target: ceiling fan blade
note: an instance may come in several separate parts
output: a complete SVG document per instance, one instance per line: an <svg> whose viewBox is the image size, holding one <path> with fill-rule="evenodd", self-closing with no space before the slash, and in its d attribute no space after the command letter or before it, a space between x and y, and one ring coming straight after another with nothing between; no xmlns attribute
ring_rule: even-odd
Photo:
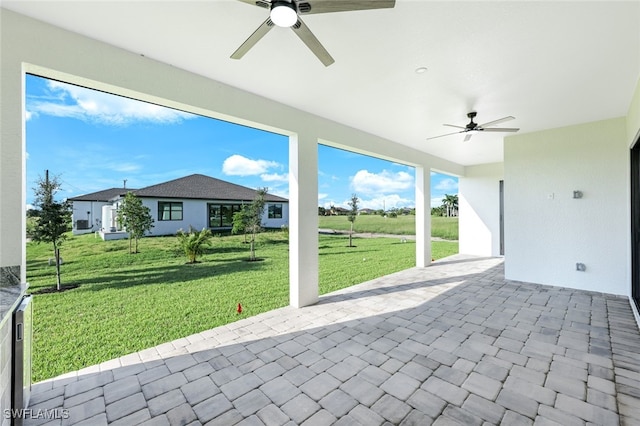
<svg viewBox="0 0 640 426"><path fill-rule="evenodd" d="M270 18L267 18L241 46L231 55L231 59L240 59L262 38L273 28L275 24L271 20Z"/></svg>
<svg viewBox="0 0 640 426"><path fill-rule="evenodd" d="M329 66L335 62L332 57L302 20L299 18L296 24L291 27L292 29L305 44L325 66Z"/></svg>
<svg viewBox="0 0 640 426"><path fill-rule="evenodd" d="M463 141L464 142L468 142L471 138L473 135L472 133L468 133L465 137Z"/></svg>
<svg viewBox="0 0 640 426"><path fill-rule="evenodd" d="M516 132L520 130L519 128L478 128L480 129L476 129L476 130L488 132Z"/></svg>
<svg viewBox="0 0 640 426"><path fill-rule="evenodd" d="M458 131L460 132L455 132L441 135L433 137L426 138L426 140L430 140L439 138L452 135L461 133L465 133L467 131Z"/></svg>
<svg viewBox="0 0 640 426"><path fill-rule="evenodd" d="M368 10L389 8L393 8L395 5L395 0L316 0L304 1L298 1L298 10L300 14L309 14L328 13L345 11Z"/></svg>
<svg viewBox="0 0 640 426"><path fill-rule="evenodd" d="M503 118L485 123L479 125L479 127L486 127L495 125L511 120L512 120L516 117L510 116L508 116Z"/></svg>
<svg viewBox="0 0 640 426"><path fill-rule="evenodd" d="M445 126L450 127L457 128L461 129L466 130L466 127L462 126L453 125L449 124L442 124Z"/></svg>
<svg viewBox="0 0 640 426"><path fill-rule="evenodd" d="M248 4L268 9L270 8L270 1L260 0L237 0L239 1Z"/></svg>

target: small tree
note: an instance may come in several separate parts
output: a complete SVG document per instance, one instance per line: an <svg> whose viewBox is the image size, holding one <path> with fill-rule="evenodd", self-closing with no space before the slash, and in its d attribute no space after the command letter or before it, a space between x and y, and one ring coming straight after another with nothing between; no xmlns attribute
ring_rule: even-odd
<svg viewBox="0 0 640 426"><path fill-rule="evenodd" d="M350 223L349 243L349 247L353 247L352 242L352 236L354 227L354 223L357 217L359 200L356 194L353 193L351 199L348 204L351 208L348 213L347 218Z"/></svg>
<svg viewBox="0 0 640 426"><path fill-rule="evenodd" d="M39 210L38 219L33 225L31 238L35 242L51 243L53 245L56 269L57 291L62 290L60 267L61 262L60 251L60 247L65 238L71 222L71 209L68 202L58 202L54 200L54 196L61 187L61 184L58 177L49 178L49 172L47 169L44 179L39 178L34 189L35 195L35 204Z"/></svg>
<svg viewBox="0 0 640 426"><path fill-rule="evenodd" d="M138 253L138 239L144 236L145 232L150 231L154 226L154 221L150 213L150 209L142 204L142 201L131 192L128 191L118 210L117 219L129 234L129 253ZM135 240L135 248L132 252L132 240Z"/></svg>
<svg viewBox="0 0 640 426"><path fill-rule="evenodd" d="M249 226L249 217L248 206L242 206L242 209L233 215L232 227L231 234L236 234L243 233L244 239L244 243L247 243L247 233Z"/></svg>
<svg viewBox="0 0 640 426"><path fill-rule="evenodd" d="M176 235L180 244L189 260L188 263L192 264L197 263L197 257L203 253L204 246L210 245L212 236L211 230L204 228L200 231L195 230L190 226L188 232L184 232L181 228Z"/></svg>
<svg viewBox="0 0 640 426"><path fill-rule="evenodd" d="M265 197L269 189L265 187L256 189L256 196L248 208L247 213L247 231L250 235L250 261L256 261L255 248L256 235L262 230L262 218L264 213L265 201Z"/></svg>

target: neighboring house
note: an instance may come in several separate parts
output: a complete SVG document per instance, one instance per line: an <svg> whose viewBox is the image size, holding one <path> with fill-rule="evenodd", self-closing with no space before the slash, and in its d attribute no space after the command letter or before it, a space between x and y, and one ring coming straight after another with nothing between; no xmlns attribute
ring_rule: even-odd
<svg viewBox="0 0 640 426"><path fill-rule="evenodd" d="M133 192L150 211L155 223L150 235L173 235L180 229L187 230L190 226L196 229L208 228L212 230L229 230L232 226L233 214L252 202L256 195L256 190L200 174L196 174L135 190L122 188L71 198L73 204L74 234L80 234L88 231L78 228L78 222L85 226L87 212L94 212L94 224L101 223L100 229L94 226L104 240L127 237L116 220L118 208L126 192ZM287 199L267 193L262 225L267 228L279 228L288 224L289 208ZM110 191L114 191L113 195L106 201L90 201L99 194L111 195ZM88 202L94 202L93 210L89 210Z"/></svg>
<svg viewBox="0 0 640 426"><path fill-rule="evenodd" d="M342 207L334 206L328 211L330 215L337 215L335 216L342 215L348 215L350 211L350 210L347 209Z"/></svg>
<svg viewBox="0 0 640 426"><path fill-rule="evenodd" d="M113 205L114 201L127 191L135 191L135 189L119 188L113 188L71 198L67 200L72 202L73 210L72 216L73 228L73 234L76 235L100 231L103 227L102 211L105 206L109 207Z"/></svg>

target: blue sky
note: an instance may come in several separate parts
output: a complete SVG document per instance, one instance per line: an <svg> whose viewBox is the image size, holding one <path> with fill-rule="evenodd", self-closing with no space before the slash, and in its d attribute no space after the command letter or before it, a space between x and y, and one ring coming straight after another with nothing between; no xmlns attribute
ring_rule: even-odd
<svg viewBox="0 0 640 426"><path fill-rule="evenodd" d="M115 187L122 187L125 178L127 188L140 188L196 173L203 174L253 188L268 186L270 193L288 197L288 139L283 136L75 86L28 75L26 84L27 203L32 204L35 181L48 169L52 175L58 175L62 182L61 199ZM414 207L414 171L412 167L319 145L319 206L346 206L353 192L357 194L362 208ZM432 173L432 206L440 205L444 194L457 194L458 181L454 177Z"/></svg>

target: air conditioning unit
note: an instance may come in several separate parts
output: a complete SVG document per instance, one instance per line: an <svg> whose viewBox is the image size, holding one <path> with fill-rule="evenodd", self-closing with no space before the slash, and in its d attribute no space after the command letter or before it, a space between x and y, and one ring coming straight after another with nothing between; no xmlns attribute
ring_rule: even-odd
<svg viewBox="0 0 640 426"><path fill-rule="evenodd" d="M80 230L84 230L89 229L91 228L88 220L77 220L76 223L76 229Z"/></svg>

